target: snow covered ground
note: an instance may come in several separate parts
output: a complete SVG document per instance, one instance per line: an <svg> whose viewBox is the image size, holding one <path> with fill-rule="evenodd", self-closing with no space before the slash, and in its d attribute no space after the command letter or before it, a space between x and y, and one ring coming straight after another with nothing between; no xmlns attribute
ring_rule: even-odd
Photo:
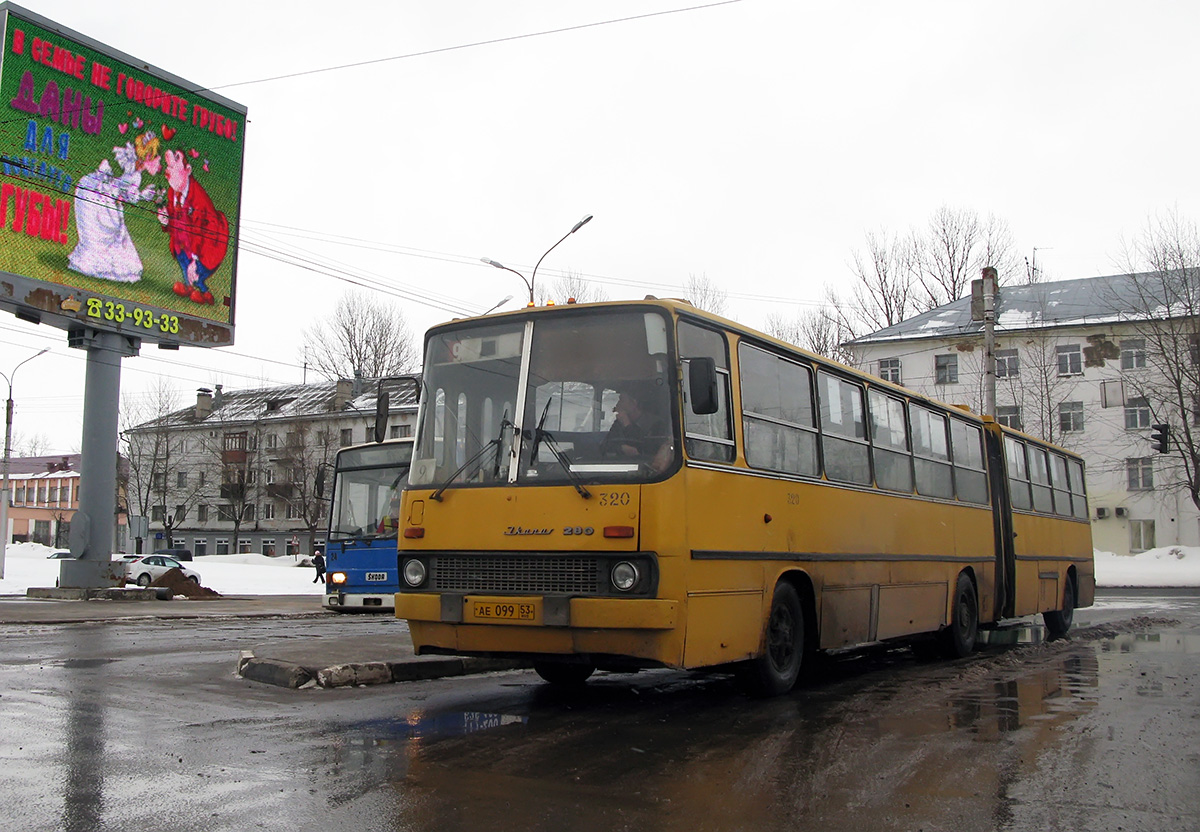
<svg viewBox="0 0 1200 832"><path fill-rule="evenodd" d="M309 566L301 566L295 557L270 558L255 554L200 557L185 565L201 574L201 584L224 595L322 595L324 584L313 584L314 570ZM1164 547L1128 557L1097 551L1095 555L1098 586L1105 587L1200 587L1200 547ZM59 561L47 557L53 549L36 544L11 544L7 551L4 580L0 580L0 596L24 596L28 587L53 587L59 574Z"/></svg>
<svg viewBox="0 0 1200 832"><path fill-rule="evenodd" d="M204 556L183 564L201 575L201 584L223 595L322 595L325 583L313 583L315 572L311 566L301 566L296 558L286 556L271 558L256 554L240 554L217 556ZM24 543L8 545L3 578L0 582L0 596L24 596L28 587L53 587L59 574L60 561L46 557L54 550L38 544Z"/></svg>

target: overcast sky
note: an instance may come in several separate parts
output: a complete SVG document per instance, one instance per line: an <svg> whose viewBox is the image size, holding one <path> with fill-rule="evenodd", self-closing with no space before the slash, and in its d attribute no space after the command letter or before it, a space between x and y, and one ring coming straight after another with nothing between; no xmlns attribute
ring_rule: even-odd
<svg viewBox="0 0 1200 832"><path fill-rule="evenodd" d="M141 395L165 375L187 403L198 386L252 387L302 381L301 331L323 316L351 285L329 274L354 274L386 285L416 334L453 316L484 311L511 293L514 309L527 292L518 278L478 262L487 256L528 274L540 256L587 213L596 218L547 257L536 278L541 285L568 271L595 282L611 299L680 294L690 275L705 276L729 293L731 317L760 328L772 312L790 314L820 301L826 285L846 285L849 259L869 231L907 232L944 204L1005 219L1023 256L1033 257L1052 281L1120 272L1122 244L1164 210L1200 220L1200 167L1196 163L1195 33L1200 30L1200 4L1172 2L822 2L744 0L664 14L688 4L654 0L583 2L452 0L322 3L274 0L168 4L113 0L25 0L30 10L248 107L234 347L166 353L151 346L123 364L123 395ZM79 450L85 354L68 348L64 331L0 317L0 372L48 345L52 352L23 367L15 379L16 433L45 435L53 452Z"/></svg>

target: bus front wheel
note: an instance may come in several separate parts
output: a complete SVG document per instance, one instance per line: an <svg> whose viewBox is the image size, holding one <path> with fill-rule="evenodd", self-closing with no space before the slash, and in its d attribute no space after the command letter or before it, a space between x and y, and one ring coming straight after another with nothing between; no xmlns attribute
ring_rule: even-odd
<svg viewBox="0 0 1200 832"><path fill-rule="evenodd" d="M795 588L789 583L783 582L776 585L766 626L764 653L747 664L743 669L742 680L752 694L766 696L773 696L785 694L794 687L799 677L805 649L804 617L800 598Z"/></svg>
<svg viewBox="0 0 1200 832"><path fill-rule="evenodd" d="M958 577L951 612L951 620L949 626L942 632L943 650L949 658L963 658L971 654L975 647L978 635L979 617L977 595L973 584L967 573L961 573Z"/></svg>
<svg viewBox="0 0 1200 832"><path fill-rule="evenodd" d="M574 687L583 685L595 670L595 666L590 664L550 661L535 661L534 670L543 680L552 685L563 687Z"/></svg>
<svg viewBox="0 0 1200 832"><path fill-rule="evenodd" d="M1043 619L1051 638L1061 638L1065 636L1072 626L1075 606L1074 600L1075 596L1074 581L1069 573L1064 581L1064 591L1061 611L1050 611L1043 613Z"/></svg>

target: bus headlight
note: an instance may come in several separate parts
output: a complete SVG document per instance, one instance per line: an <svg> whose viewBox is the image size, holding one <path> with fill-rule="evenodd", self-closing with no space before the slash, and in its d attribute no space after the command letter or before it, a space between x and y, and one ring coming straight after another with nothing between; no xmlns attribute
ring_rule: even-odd
<svg viewBox="0 0 1200 832"><path fill-rule="evenodd" d="M614 565L610 575L613 586L619 590L625 592L629 591L636 586L640 577L639 571L633 563L626 561L621 561Z"/></svg>
<svg viewBox="0 0 1200 832"><path fill-rule="evenodd" d="M419 587L425 582L427 575L426 566L419 560L411 559L405 562L402 570L404 579L407 584L412 587Z"/></svg>
<svg viewBox="0 0 1200 832"><path fill-rule="evenodd" d="M334 572L329 574L328 579L331 584L344 584L348 578L344 572Z"/></svg>

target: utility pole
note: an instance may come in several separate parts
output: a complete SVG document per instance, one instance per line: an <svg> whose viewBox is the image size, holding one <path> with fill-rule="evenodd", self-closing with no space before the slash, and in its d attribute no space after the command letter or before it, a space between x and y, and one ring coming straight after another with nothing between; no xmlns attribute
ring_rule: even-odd
<svg viewBox="0 0 1200 832"><path fill-rule="evenodd" d="M998 274L996 268L988 266L981 269L981 278L972 282L972 320L983 322L984 348L984 415L994 418L996 413L995 395L996 391L995 352L995 339L994 335L996 282Z"/></svg>

